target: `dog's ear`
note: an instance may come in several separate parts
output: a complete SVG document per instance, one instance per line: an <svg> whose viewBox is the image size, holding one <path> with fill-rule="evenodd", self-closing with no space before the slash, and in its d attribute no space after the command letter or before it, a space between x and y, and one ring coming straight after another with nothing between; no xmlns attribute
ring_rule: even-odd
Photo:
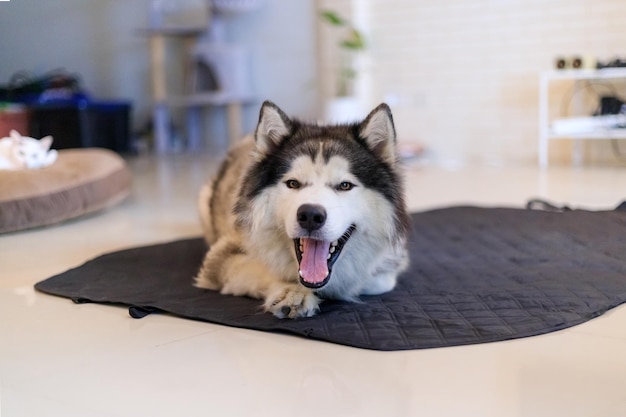
<svg viewBox="0 0 626 417"><path fill-rule="evenodd" d="M268 153L278 145L282 139L290 133L293 124L290 120L280 108L270 101L265 101L262 106L260 112L259 121L255 133L256 150L263 155Z"/></svg>
<svg viewBox="0 0 626 417"><path fill-rule="evenodd" d="M386 162L392 164L396 162L396 134L391 111L387 104L383 103L370 112L370 113L359 126L359 132L360 136L371 150L382 158Z"/></svg>

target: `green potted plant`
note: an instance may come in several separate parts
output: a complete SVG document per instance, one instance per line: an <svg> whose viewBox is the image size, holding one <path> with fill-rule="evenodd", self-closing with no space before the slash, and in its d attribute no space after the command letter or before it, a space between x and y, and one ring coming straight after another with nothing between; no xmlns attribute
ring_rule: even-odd
<svg viewBox="0 0 626 417"><path fill-rule="evenodd" d="M319 13L323 21L331 25L339 34L337 42L339 49L335 89L333 98L326 102L324 111L327 121L342 122L351 121L361 118L359 101L354 95L354 82L358 74L354 67L354 62L355 54L363 51L366 46L361 32L354 27L348 20L342 17L332 10L324 10Z"/></svg>
<svg viewBox="0 0 626 417"><path fill-rule="evenodd" d="M345 36L339 37L338 44L341 53L339 57L340 61L339 70L337 76L337 84L336 95L341 97L350 95L351 89L351 82L355 79L357 74L353 66L353 62L354 54L359 52L365 49L365 44L362 34L350 24L347 20L340 16L336 12L329 10L325 10L320 13L323 20L336 28L344 29Z"/></svg>

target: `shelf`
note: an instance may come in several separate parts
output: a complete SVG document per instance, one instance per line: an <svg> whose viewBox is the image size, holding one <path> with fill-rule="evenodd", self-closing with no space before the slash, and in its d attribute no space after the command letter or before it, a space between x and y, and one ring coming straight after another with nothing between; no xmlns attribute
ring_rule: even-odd
<svg viewBox="0 0 626 417"><path fill-rule="evenodd" d="M568 81L573 82L603 80L619 80L626 81L626 68L606 68L597 70L559 70L545 71L540 74L539 91L539 118L538 164L542 168L547 168L549 161L549 141L555 139L572 139L576 140L589 139L626 139L626 129L603 125L599 126L591 126L588 130L579 128L580 132L564 132L555 134L550 116L550 83L554 81ZM581 145L575 145L572 159L576 163L580 163L583 157ZM621 122L612 126L622 126Z"/></svg>
<svg viewBox="0 0 626 417"><path fill-rule="evenodd" d="M594 131L590 132L585 132L565 134L555 134L551 132L548 133L548 139L626 139L626 128L620 128L616 129L598 129Z"/></svg>
<svg viewBox="0 0 626 417"><path fill-rule="evenodd" d="M163 27L161 28L151 28L137 29L137 33L141 35L150 36L164 36L181 37L198 36L208 29L205 27Z"/></svg>
<svg viewBox="0 0 626 417"><path fill-rule="evenodd" d="M236 95L219 92L207 92L190 95L186 95L170 96L166 99L162 101L156 101L154 105L166 105L174 107L191 107L216 105L217 106L221 105L250 103L255 99L250 95Z"/></svg>
<svg viewBox="0 0 626 417"><path fill-rule="evenodd" d="M593 70L557 70L544 72L540 75L547 80L597 80L621 78L626 78L626 68L603 68L605 69Z"/></svg>

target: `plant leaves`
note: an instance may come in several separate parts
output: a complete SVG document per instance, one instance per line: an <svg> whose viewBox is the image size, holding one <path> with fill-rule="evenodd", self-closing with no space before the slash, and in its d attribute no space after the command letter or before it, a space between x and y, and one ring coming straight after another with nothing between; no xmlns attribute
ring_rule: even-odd
<svg viewBox="0 0 626 417"><path fill-rule="evenodd" d="M355 28L350 31L350 36L346 39L340 43L342 47L349 49L356 50L360 50L365 48L365 44L361 35Z"/></svg>
<svg viewBox="0 0 626 417"><path fill-rule="evenodd" d="M325 10L320 13L323 18L328 22L333 25L338 26L344 26L347 22L337 14L334 12L329 10Z"/></svg>

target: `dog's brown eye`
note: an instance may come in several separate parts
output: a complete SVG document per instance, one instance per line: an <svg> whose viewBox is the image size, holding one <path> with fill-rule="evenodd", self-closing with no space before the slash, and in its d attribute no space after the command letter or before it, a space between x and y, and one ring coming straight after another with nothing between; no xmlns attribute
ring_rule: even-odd
<svg viewBox="0 0 626 417"><path fill-rule="evenodd" d="M286 181L285 182L286 186L291 189L297 189L301 188L301 184L296 180L294 179L290 179Z"/></svg>
<svg viewBox="0 0 626 417"><path fill-rule="evenodd" d="M347 191L351 190L354 186L355 185L347 181L343 181L345 182L342 182L337 186L337 190L342 191Z"/></svg>

